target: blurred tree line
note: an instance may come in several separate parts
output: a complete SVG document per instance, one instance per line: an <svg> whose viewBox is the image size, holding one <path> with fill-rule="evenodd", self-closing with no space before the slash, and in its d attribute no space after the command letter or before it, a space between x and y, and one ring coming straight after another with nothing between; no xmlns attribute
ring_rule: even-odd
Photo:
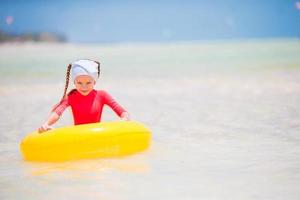
<svg viewBox="0 0 300 200"><path fill-rule="evenodd" d="M55 33L46 32L34 33L13 34L11 34L7 33L0 29L0 41L1 43L6 42L25 42L29 41L40 42L66 42L67 40L65 36L61 34Z"/></svg>

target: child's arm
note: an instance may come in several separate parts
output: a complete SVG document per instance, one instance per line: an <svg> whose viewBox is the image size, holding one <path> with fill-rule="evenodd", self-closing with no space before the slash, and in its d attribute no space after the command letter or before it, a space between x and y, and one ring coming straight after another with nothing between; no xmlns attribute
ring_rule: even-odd
<svg viewBox="0 0 300 200"><path fill-rule="evenodd" d="M50 115L45 123L39 128L38 127L38 132L40 133L53 129L51 126L53 124L58 120L66 108L69 106L68 99L65 99L58 104L54 106Z"/></svg>
<svg viewBox="0 0 300 200"><path fill-rule="evenodd" d="M121 117L121 120L126 121L130 121L130 116L128 112L123 112L120 117Z"/></svg>
<svg viewBox="0 0 300 200"><path fill-rule="evenodd" d="M129 121L130 119L129 113L120 105L106 92L104 91L102 91L102 95L104 95L105 103L107 105L113 109L115 113L117 113L120 118L125 121Z"/></svg>
<svg viewBox="0 0 300 200"><path fill-rule="evenodd" d="M52 129L51 125L55 123L60 117L56 112L52 112L46 122L44 123L43 124L40 128L39 126L38 132L41 133Z"/></svg>

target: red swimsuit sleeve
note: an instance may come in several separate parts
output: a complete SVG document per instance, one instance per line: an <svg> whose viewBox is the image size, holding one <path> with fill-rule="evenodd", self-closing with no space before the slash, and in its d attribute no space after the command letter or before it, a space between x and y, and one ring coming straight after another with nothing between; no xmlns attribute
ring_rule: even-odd
<svg viewBox="0 0 300 200"><path fill-rule="evenodd" d="M68 99L66 99L62 101L57 105L56 104L55 108L51 111L57 113L60 117L64 111L69 105Z"/></svg>
<svg viewBox="0 0 300 200"><path fill-rule="evenodd" d="M103 96L104 95L105 104L112 108L116 114L120 117L123 112L126 112L126 110L113 99L107 92L103 91L102 92Z"/></svg>

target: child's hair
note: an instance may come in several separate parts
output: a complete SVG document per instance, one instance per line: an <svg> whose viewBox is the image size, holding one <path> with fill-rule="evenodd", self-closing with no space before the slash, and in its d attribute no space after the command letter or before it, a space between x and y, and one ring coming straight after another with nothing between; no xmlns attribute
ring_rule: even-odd
<svg viewBox="0 0 300 200"><path fill-rule="evenodd" d="M75 90L76 89L72 89L67 95L68 86L69 86L70 73L72 65L73 64L69 64L67 67L66 78L64 92L62 97L59 103L54 106L52 110L53 111L55 110L62 101L66 99L66 97L73 93ZM98 79L100 76L100 62L96 61L93 61L98 64Z"/></svg>

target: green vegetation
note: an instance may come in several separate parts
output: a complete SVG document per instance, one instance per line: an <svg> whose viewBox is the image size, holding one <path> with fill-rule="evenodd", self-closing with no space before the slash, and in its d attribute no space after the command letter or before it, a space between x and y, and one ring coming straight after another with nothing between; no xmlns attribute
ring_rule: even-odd
<svg viewBox="0 0 300 200"><path fill-rule="evenodd" d="M64 35L56 33L45 32L31 33L15 34L11 34L7 33L0 29L0 43L7 42L25 42L29 41L40 42L66 42L66 38Z"/></svg>

